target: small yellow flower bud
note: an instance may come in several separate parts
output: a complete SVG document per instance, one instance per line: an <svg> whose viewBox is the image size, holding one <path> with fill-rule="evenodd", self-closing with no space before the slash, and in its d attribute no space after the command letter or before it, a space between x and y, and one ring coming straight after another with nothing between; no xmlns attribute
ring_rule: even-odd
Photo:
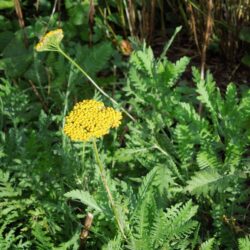
<svg viewBox="0 0 250 250"><path fill-rule="evenodd" d="M45 51L52 51L56 50L59 46L60 43L63 38L63 33L62 29L57 29L52 31L51 31L45 34L40 40L35 47L36 51L40 52Z"/></svg>

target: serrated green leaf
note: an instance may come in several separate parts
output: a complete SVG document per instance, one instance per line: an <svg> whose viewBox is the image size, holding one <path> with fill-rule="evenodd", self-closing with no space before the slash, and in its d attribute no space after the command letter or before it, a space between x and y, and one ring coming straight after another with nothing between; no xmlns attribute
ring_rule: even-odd
<svg viewBox="0 0 250 250"><path fill-rule="evenodd" d="M230 179L234 176L230 175L221 175L214 169L209 168L202 171L196 172L194 176L186 183L188 184L186 188L187 191L198 196L202 195L206 195L209 193L213 194L216 190L222 192Z"/></svg>
<svg viewBox="0 0 250 250"><path fill-rule="evenodd" d="M213 238L209 239L203 243L202 244L200 248L200 250L213 250L213 247L215 240L216 239Z"/></svg>
<svg viewBox="0 0 250 250"><path fill-rule="evenodd" d="M249 250L250 248L250 236L246 236L245 238L241 238L238 240L239 250Z"/></svg>
<svg viewBox="0 0 250 250"><path fill-rule="evenodd" d="M76 200L77 200L90 207L91 208L97 210L95 211L103 212L103 211L99 205L97 203L93 197L90 193L86 191L76 190L72 190L72 191L65 193L64 196L71 199Z"/></svg>

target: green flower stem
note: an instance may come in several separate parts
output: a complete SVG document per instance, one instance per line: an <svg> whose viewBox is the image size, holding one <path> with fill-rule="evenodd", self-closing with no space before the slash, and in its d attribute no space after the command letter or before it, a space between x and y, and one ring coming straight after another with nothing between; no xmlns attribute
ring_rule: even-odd
<svg viewBox="0 0 250 250"><path fill-rule="evenodd" d="M96 160L100 171L100 175L105 189L107 193L108 198L111 206L119 229L122 235L125 240L127 239L124 231L124 227L123 226L118 212L112 195L107 182L105 171L104 167L101 160L100 159L95 139L93 139L93 147Z"/></svg>
<svg viewBox="0 0 250 250"><path fill-rule="evenodd" d="M86 144L84 141L83 143L82 147L83 145L82 150L81 160L82 162L82 166L84 166L85 158L85 152Z"/></svg>
<svg viewBox="0 0 250 250"><path fill-rule="evenodd" d="M101 88L98 85L82 68L80 65L69 56L58 46L57 51L61 54L73 64L88 80L93 84L95 88L99 91L113 103L119 106L119 104L110 96ZM131 120L136 121L134 117L128 113L125 109L121 107L121 109Z"/></svg>

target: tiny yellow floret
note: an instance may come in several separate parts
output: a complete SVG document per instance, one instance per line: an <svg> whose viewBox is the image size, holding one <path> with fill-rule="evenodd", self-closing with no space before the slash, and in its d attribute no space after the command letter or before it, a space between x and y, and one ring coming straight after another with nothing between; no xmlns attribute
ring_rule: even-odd
<svg viewBox="0 0 250 250"><path fill-rule="evenodd" d="M43 51L52 51L56 49L59 45L64 36L63 33L62 29L58 29L51 31L45 34L40 40L35 47L36 51L40 52Z"/></svg>
<svg viewBox="0 0 250 250"><path fill-rule="evenodd" d="M64 132L71 140L76 141L87 141L93 138L99 138L104 135L109 133L110 128L115 128L119 126L121 122L122 116L121 112L117 111L110 107L105 107L103 103L95 100L83 100L75 105L72 110L66 118L66 120L64 128Z"/></svg>

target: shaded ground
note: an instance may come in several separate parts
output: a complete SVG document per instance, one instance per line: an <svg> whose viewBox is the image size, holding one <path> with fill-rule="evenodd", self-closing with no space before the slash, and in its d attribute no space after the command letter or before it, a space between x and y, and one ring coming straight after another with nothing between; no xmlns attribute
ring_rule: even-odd
<svg viewBox="0 0 250 250"><path fill-rule="evenodd" d="M206 65L206 69L212 73L215 80L217 84L222 90L231 82L233 82L240 87L240 86L245 85L250 86L250 67L245 66L241 61L242 56L244 51L238 53L238 58L234 58L234 62L227 61L227 59L221 54L210 49L208 49L207 52ZM191 41L186 37L182 36L175 40L167 53L167 57L174 62L184 56L187 56L191 58L191 62L190 65L184 74L184 75L188 80L192 80L191 70L191 66L195 66L200 68L200 56L197 51L197 50L192 41ZM165 44L165 40L161 37L155 39L152 44L153 49L156 56L160 55Z"/></svg>

